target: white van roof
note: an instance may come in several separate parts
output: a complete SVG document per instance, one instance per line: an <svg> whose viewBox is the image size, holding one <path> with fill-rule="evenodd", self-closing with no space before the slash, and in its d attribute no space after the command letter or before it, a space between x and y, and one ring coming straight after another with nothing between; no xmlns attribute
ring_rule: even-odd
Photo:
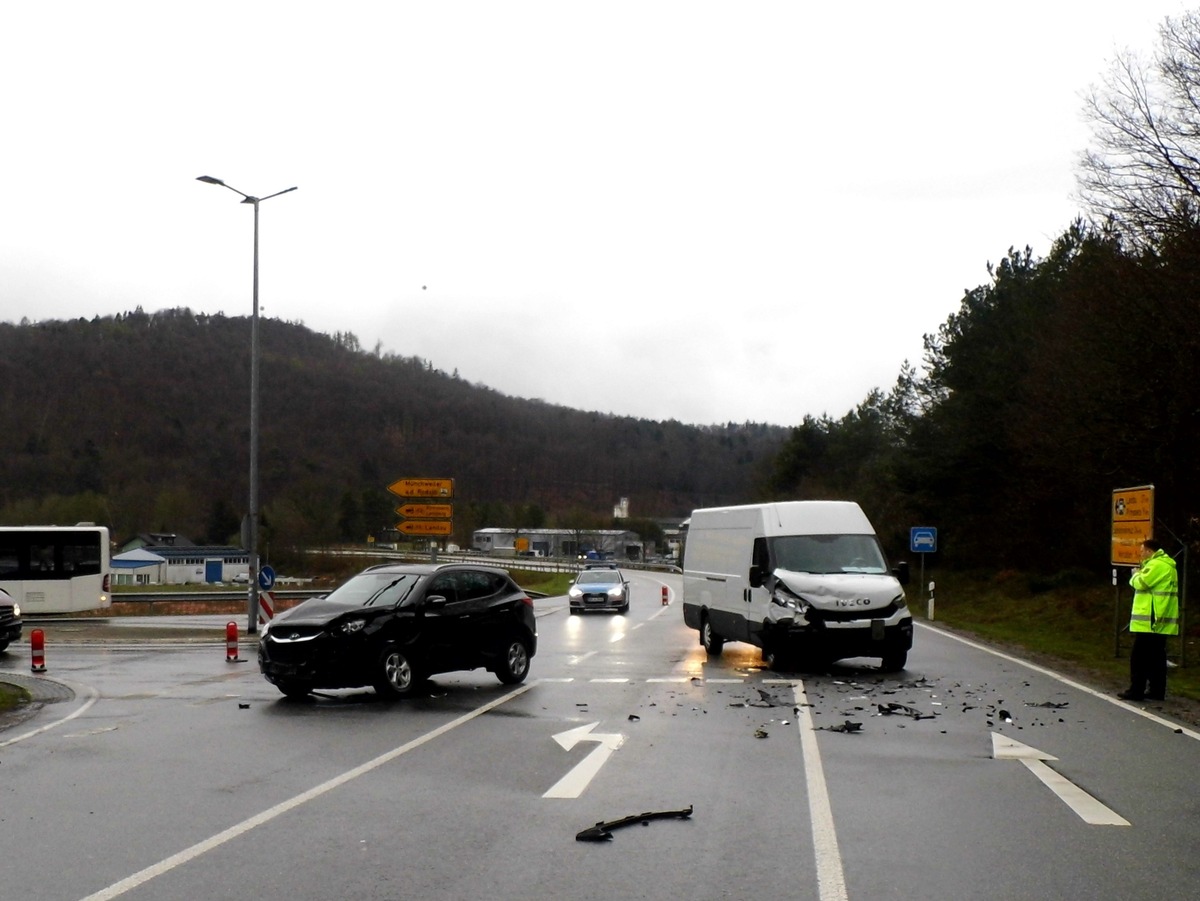
<svg viewBox="0 0 1200 901"><path fill-rule="evenodd" d="M859 505L851 501L792 501L694 510L692 516L695 525L705 528L728 527L753 528L752 523L761 520L765 535L875 534L873 527Z"/></svg>
<svg viewBox="0 0 1200 901"><path fill-rule="evenodd" d="M764 512L765 525L769 533L777 528L779 534L801 535L808 534L874 534L874 529L865 514L857 503L846 501L797 501L768 504Z"/></svg>

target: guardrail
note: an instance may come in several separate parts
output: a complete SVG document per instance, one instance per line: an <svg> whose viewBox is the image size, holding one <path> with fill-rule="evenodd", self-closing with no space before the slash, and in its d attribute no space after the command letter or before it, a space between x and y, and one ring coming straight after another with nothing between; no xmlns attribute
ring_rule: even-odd
<svg viewBox="0 0 1200 901"><path fill-rule="evenodd" d="M212 603L247 600L247 590L237 591L146 591L113 593L111 597L112 603L177 603L181 602ZM271 593L275 598L287 600L303 600L328 594L328 590L281 590L273 589Z"/></svg>
<svg viewBox="0 0 1200 901"><path fill-rule="evenodd" d="M112 603L139 603L149 605L157 603L224 603L247 600L247 589L243 588L215 591L150 590L133 592L113 592ZM441 554L437 555L439 562L460 562L539 572L578 572L594 561L583 562L550 558L495 556L483 554ZM278 600L297 602L328 594L332 589L303 589L281 588L277 585L270 593ZM618 561L613 561L614 565L625 570L679 572L678 568L668 565ZM408 554L396 553L394 562L429 562L428 557L416 558Z"/></svg>

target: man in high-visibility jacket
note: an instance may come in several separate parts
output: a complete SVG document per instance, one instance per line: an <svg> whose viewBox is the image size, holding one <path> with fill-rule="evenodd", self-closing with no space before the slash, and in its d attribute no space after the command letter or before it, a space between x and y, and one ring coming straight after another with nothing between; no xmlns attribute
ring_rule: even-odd
<svg viewBox="0 0 1200 901"><path fill-rule="evenodd" d="M1133 641L1130 659L1130 687L1117 695L1124 700L1162 700L1165 696L1167 669L1166 637L1179 634L1179 603L1177 570L1175 560L1163 550L1159 542L1148 538L1141 547L1142 565L1131 575L1130 584L1134 591L1130 624Z"/></svg>

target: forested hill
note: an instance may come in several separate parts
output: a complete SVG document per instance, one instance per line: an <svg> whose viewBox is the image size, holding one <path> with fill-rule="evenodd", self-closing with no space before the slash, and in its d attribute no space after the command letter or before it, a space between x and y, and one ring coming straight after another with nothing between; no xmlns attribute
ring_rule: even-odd
<svg viewBox="0 0 1200 901"><path fill-rule="evenodd" d="M462 539L475 527L495 525L607 525L614 503L628 496L634 517L682 516L698 505L752 500L766 468L787 434L779 427L752 424L703 427L583 412L532 400L512 398L439 371L423 359L364 352L353 335L318 334L301 325L263 318L260 322L260 483L265 525L302 543L357 538L396 521L386 485L401 477L453 477L456 481L455 533ZM250 320L178 310L149 314L140 311L100 319L0 325L0 465L3 469L0 521L7 523L94 520L108 524L118 537L150 529L173 530L198 540L226 541L246 508L248 469Z"/></svg>

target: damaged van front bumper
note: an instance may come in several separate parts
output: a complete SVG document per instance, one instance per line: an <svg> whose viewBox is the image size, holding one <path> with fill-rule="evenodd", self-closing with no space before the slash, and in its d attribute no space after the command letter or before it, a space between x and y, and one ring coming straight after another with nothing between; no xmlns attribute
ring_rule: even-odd
<svg viewBox="0 0 1200 901"><path fill-rule="evenodd" d="M764 646L782 648L808 655L817 654L829 660L853 657L880 657L911 649L913 640L913 623L907 608L894 605L878 611L824 611L811 606L797 609L772 603L769 607L762 635Z"/></svg>

